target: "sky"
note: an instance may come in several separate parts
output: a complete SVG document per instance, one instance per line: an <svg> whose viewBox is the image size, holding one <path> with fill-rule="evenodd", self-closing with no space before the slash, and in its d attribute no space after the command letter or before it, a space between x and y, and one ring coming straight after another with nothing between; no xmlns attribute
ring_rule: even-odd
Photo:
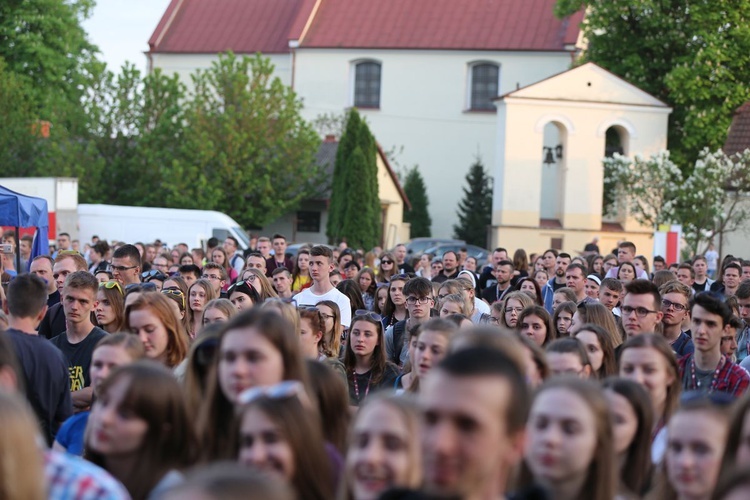
<svg viewBox="0 0 750 500"><path fill-rule="evenodd" d="M88 32L90 40L99 47L101 53L98 57L106 62L110 70L117 73L126 60L134 63L142 72L146 72L147 64L144 52L148 50L148 40L169 4L169 0L97 0L92 16L83 22L84 29Z"/></svg>

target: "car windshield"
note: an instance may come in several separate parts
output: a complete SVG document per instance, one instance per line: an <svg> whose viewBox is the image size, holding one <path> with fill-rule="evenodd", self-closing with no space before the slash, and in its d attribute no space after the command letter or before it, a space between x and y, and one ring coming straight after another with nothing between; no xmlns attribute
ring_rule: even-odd
<svg viewBox="0 0 750 500"><path fill-rule="evenodd" d="M249 248L250 244L249 239L247 236L246 232L239 227L234 227L233 230L236 237L241 240L242 245L240 245L244 248Z"/></svg>

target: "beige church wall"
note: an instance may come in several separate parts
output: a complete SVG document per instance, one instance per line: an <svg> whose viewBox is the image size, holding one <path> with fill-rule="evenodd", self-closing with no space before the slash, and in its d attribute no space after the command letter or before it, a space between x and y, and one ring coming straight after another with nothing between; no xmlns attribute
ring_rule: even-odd
<svg viewBox="0 0 750 500"><path fill-rule="evenodd" d="M385 248L391 248L398 243L409 241L410 225L403 222L403 218L404 204L398 189L391 176L381 156L378 153L377 157L379 198L381 203L381 207L385 210L385 214L383 228L383 244Z"/></svg>

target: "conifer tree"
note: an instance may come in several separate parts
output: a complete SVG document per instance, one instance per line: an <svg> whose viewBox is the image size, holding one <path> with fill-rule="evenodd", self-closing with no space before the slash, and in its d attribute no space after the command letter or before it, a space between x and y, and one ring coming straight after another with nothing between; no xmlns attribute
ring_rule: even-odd
<svg viewBox="0 0 750 500"><path fill-rule="evenodd" d="M425 182L419 171L417 166L408 170L404 182L404 191L411 205L411 210L404 209L404 221L410 223L411 227L411 237L431 237L431 219L428 211L429 201L427 196Z"/></svg>
<svg viewBox="0 0 750 500"><path fill-rule="evenodd" d="M459 223L454 226L454 237L464 240L468 243L484 247L487 241L488 227L491 223L492 205L492 178L488 176L480 159L477 159L471 167L466 177L467 187L463 188L464 196L459 203L458 211Z"/></svg>

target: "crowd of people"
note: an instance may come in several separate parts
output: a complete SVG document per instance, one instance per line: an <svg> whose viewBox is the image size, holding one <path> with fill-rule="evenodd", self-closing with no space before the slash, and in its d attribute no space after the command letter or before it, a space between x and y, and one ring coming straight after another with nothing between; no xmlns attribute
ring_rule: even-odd
<svg viewBox="0 0 750 500"><path fill-rule="evenodd" d="M462 250L407 259L407 246L365 251L315 244L288 255L285 236L253 238L245 252L231 236L221 243L212 238L205 249L174 245L94 241L75 248L68 234L61 234L52 255L32 257L18 246L25 263L16 270L4 254L0 354L0 499L61 499L457 499L750 499L750 262L727 255L714 272L705 254L677 264L638 255L634 244L622 241L611 254L601 255L594 244L577 256L551 249L539 254L495 248L485 266ZM12 232L2 242L17 248Z"/></svg>

